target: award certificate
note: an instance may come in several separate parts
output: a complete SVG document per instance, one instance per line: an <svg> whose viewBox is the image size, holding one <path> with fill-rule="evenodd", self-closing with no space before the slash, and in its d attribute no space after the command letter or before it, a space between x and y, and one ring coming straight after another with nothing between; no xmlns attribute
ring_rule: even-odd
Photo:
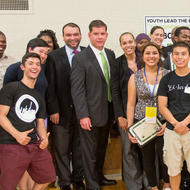
<svg viewBox="0 0 190 190"><path fill-rule="evenodd" d="M161 125L162 125L158 119L157 118L156 123L148 123L146 122L146 118L145 118L141 120L130 127L129 128L129 132L132 136L137 138L138 144L141 146L143 146L150 141L156 137L156 134L159 130Z"/></svg>

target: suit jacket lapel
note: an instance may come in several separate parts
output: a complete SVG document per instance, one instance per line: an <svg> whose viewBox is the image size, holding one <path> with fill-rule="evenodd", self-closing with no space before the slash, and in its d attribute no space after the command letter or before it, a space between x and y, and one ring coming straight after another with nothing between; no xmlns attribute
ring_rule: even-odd
<svg viewBox="0 0 190 190"><path fill-rule="evenodd" d="M109 50L105 48L105 52L107 56L109 63L108 63L110 67L111 65L112 60L111 62L111 60L112 58L109 51L107 51Z"/></svg>
<svg viewBox="0 0 190 190"><path fill-rule="evenodd" d="M67 55L65 45L63 48L62 46L62 51L63 51L62 55L64 60L64 62L67 66L69 69L70 71L71 69L71 68L68 56ZM84 49L86 48L82 46L80 46L82 52L83 48Z"/></svg>
<svg viewBox="0 0 190 190"><path fill-rule="evenodd" d="M68 69L71 70L71 68L68 57L66 52L65 45L63 48L63 55L62 53L63 57L62 59L64 59L65 64L66 64Z"/></svg>
<svg viewBox="0 0 190 190"><path fill-rule="evenodd" d="M88 52L90 60L90 63L95 67L97 71L100 75L105 81L106 82L104 74L102 70L96 57L94 53L90 47L89 45L88 48Z"/></svg>

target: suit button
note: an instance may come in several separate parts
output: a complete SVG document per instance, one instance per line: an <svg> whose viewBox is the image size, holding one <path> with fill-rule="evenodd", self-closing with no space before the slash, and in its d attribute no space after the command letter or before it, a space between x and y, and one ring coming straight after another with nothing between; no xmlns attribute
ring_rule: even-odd
<svg viewBox="0 0 190 190"><path fill-rule="evenodd" d="M70 108L73 108L73 105L70 105Z"/></svg>

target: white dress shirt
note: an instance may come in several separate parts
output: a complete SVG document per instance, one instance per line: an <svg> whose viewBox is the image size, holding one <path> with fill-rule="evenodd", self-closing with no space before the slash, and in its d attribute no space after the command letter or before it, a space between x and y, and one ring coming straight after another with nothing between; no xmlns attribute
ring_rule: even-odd
<svg viewBox="0 0 190 190"><path fill-rule="evenodd" d="M103 52L105 57L108 64L109 76L110 74L110 67L109 62L107 56L105 52L105 51L104 47L101 51L96 48L91 44L90 45L90 46L96 57L100 66L103 73L104 73L103 65L102 64L100 52Z"/></svg>

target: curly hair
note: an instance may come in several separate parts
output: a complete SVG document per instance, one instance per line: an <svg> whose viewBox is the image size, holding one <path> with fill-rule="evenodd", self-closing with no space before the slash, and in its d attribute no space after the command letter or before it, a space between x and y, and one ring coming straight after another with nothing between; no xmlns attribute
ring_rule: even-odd
<svg viewBox="0 0 190 190"><path fill-rule="evenodd" d="M43 36L49 36L51 38L53 42L54 50L59 48L59 46L57 40L56 35L54 31L49 29L47 29L40 31L40 32L37 36L37 38L39 38Z"/></svg>

